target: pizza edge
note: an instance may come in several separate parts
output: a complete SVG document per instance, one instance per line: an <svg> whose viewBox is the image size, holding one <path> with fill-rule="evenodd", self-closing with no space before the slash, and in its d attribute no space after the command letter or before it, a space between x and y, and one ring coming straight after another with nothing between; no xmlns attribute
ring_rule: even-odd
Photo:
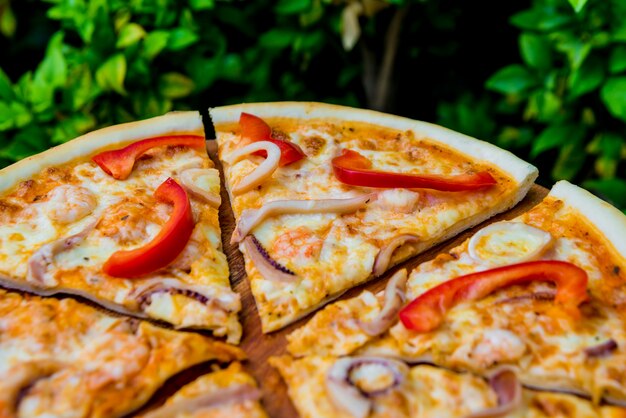
<svg viewBox="0 0 626 418"><path fill-rule="evenodd" d="M63 165L79 158L93 154L97 151L138 140L166 134L194 134L204 136L204 128L200 113L196 111L179 111L152 118L138 121L114 125L93 131L35 155L28 157L0 170L0 193L13 187L20 182L37 174L43 167Z"/></svg>

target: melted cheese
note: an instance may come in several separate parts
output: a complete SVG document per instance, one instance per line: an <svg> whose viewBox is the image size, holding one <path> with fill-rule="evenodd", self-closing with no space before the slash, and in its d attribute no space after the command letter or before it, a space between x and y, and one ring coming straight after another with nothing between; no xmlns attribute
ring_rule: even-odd
<svg viewBox="0 0 626 418"><path fill-rule="evenodd" d="M143 287L144 279L123 280L107 277L102 271L102 266L114 252L142 247L156 236L170 215L171 205L155 201L152 193L169 177L177 178L182 171L192 168L206 169L208 175L199 177L210 191L219 193L219 176L204 152L187 148L156 148L147 152L136 164L129 178L122 181L114 179L87 158L59 168L46 168L38 175L1 197L0 203L5 201L23 208L10 215L8 222L0 223L0 245L3 249L0 259L0 273L17 281L26 280L29 258L43 245L76 234L90 225L95 226L80 243L61 251L53 257L47 269L48 282L89 296L106 304L116 304L127 311L143 314L167 321L178 327L190 326L214 330L224 336L226 326L230 342L237 342L242 330L234 312L225 312L211 303L202 305L195 300L181 295L175 296L177 303L164 307L163 295L154 298L155 306L138 303L136 289ZM235 295L230 288L228 266L222 251L217 210L190 195L196 226L191 239L182 255L163 272L144 278L149 280L155 276L178 280L183 285L203 285L209 299L231 298ZM44 283L30 283L42 287Z"/></svg>
<svg viewBox="0 0 626 418"><path fill-rule="evenodd" d="M269 180L256 189L230 198L237 219L246 210L257 209L265 203L280 200L333 199L355 197L375 190L342 185L334 176L330 160L345 148L354 149L370 159L376 169L397 172L453 175L487 169L498 179L498 185L489 189L470 192L444 193L425 190L418 192L407 190L376 190L379 198L354 214L338 215L303 214L278 216L266 220L252 231L273 258L296 273L298 282L288 287L256 282L265 281L249 261L245 264L265 332L280 328L337 294L370 279L375 256L385 243L400 234L409 233L423 238L424 243L408 251L399 251L392 260L394 264L434 244L453 228L458 227L472 217L487 212L511 196L515 191L512 181L494 168L471 162L465 157L443 148L426 138L417 138L410 132L400 132L366 124L313 120L305 122L286 119L266 120L273 129L283 132L307 154L307 159L277 169ZM216 129L221 161L228 161L229 155L245 144L236 125L217 125ZM239 182L255 169L262 159L254 156L231 165L224 163L226 182L229 187ZM290 297L279 296L281 290ZM303 249L291 252L290 248Z"/></svg>

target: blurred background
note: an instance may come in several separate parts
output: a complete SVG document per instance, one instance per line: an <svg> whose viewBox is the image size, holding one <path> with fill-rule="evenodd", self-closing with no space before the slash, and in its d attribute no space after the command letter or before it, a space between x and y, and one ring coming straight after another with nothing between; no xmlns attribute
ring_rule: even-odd
<svg viewBox="0 0 626 418"><path fill-rule="evenodd" d="M102 126L155 116L171 110L196 109L244 101L313 100L376 109L416 119L434 122L505 147L541 168L540 184L550 187L556 179L570 179L626 210L626 0L536 0L532 1L400 0L45 0L0 0L0 167Z"/></svg>

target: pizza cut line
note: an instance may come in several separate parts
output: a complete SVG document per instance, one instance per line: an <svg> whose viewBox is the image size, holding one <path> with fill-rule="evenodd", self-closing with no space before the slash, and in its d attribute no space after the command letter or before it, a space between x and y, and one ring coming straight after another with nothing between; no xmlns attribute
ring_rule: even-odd
<svg viewBox="0 0 626 418"><path fill-rule="evenodd" d="M0 280L2 285L43 295L62 293L79 295L112 310L128 315L165 321L179 328L197 328L211 330L215 336L226 336L229 343L238 343L242 333L237 314L241 308L239 296L230 289L228 264L222 249L218 216L220 177L207 155L202 121L198 112L175 112L157 118L101 129L0 170Z"/></svg>
<svg viewBox="0 0 626 418"><path fill-rule="evenodd" d="M245 355L239 348L196 334L167 330L137 319L114 317L71 299L44 298L0 290L0 418L25 417L33 418L58 416L75 417L110 418L124 416L142 406L169 377L193 365L213 360L224 362L244 359Z"/></svg>
<svg viewBox="0 0 626 418"><path fill-rule="evenodd" d="M392 266L516 204L525 195L537 174L536 169L509 153L491 145L437 126L374 112L316 103L293 103L287 102L230 106L209 109L214 125L227 188L237 223L231 242L238 244L245 258L247 274L265 333L279 329L309 313L353 287L387 271Z"/></svg>
<svg viewBox="0 0 626 418"><path fill-rule="evenodd" d="M539 390L568 392L589 398L596 404L603 401L622 406L626 406L626 340L624 284L626 218L621 212L580 188L563 181L556 184L548 195L539 205L515 219L491 224L475 233L470 239L449 252L419 266L408 275L403 269L395 274L384 291L376 295L366 291L357 297L333 304L316 314L309 323L288 336L288 351L296 357L361 355L394 357L411 363L424 362L484 376L504 364L514 370L525 386Z"/></svg>

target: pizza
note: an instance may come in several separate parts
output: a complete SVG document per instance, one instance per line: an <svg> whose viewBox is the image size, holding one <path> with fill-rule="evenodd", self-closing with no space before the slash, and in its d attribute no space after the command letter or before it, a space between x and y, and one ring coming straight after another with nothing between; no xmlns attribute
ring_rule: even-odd
<svg viewBox="0 0 626 418"><path fill-rule="evenodd" d="M284 327L357 285L382 274L394 265L433 246L486 219L513 206L523 198L536 177L537 169L508 152L489 144L434 125L370 111L316 103L287 103L238 104L210 109L226 183L237 224L232 239L244 254L247 274L261 320L263 332L270 332Z"/></svg>
<svg viewBox="0 0 626 418"><path fill-rule="evenodd" d="M203 126L199 112L174 112L155 118L101 129L19 162L0 171L0 284L9 288L24 290L45 296L59 293L79 295L107 308L127 315L164 321L178 328L195 328L211 330L215 336L226 336L229 343L238 343L242 334L237 314L241 307L239 297L230 287L228 263L222 249L218 213L220 202L220 178L206 152Z"/></svg>
<svg viewBox="0 0 626 418"><path fill-rule="evenodd" d="M468 373L461 373L428 365L409 365L401 361L386 357L366 356L335 357L331 356L309 356L297 359L290 356L281 356L270 359L272 365L278 369L288 385L289 394L302 418L383 418L417 417L430 418L485 418L490 417L531 418L621 418L626 417L626 409L613 406L598 406L587 400L569 394L544 392L522 388L512 371L504 367L496 370L487 379Z"/></svg>
<svg viewBox="0 0 626 418"><path fill-rule="evenodd" d="M259 401L261 394L253 378L243 370L241 363L234 362L227 368L204 375L183 387L167 400L165 404L144 414L140 418L231 418L235 417L246 418L268 418Z"/></svg>
<svg viewBox="0 0 626 418"><path fill-rule="evenodd" d="M506 365L514 370L524 385L541 390L569 392L590 398L596 403L603 401L626 407L626 301L625 254L626 215L580 188L562 180L556 184L545 199L531 210L515 219L494 223L480 230L461 245L419 266L409 274L404 269L396 272L379 295L366 291L354 298L339 302L318 313L310 322L290 335L288 349L296 357L307 356L384 355L412 362L427 362L454 370L467 371L486 377L494 368Z"/></svg>
<svg viewBox="0 0 626 418"><path fill-rule="evenodd" d="M0 290L0 418L72 417L113 418L127 415L142 406L169 377L193 365L212 360L223 362L242 360L245 356L240 349L198 334L167 330L133 318L111 316L71 299L44 298Z"/></svg>

